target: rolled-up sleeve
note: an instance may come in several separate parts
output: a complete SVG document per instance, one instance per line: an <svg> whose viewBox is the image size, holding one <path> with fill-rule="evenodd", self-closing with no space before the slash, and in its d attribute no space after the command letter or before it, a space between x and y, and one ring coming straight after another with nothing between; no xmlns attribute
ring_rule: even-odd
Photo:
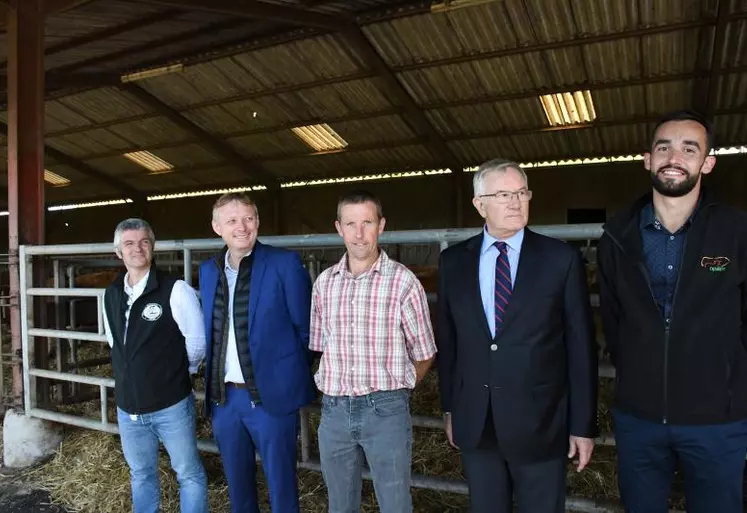
<svg viewBox="0 0 747 513"><path fill-rule="evenodd" d="M204 330L203 315L200 304L194 289L182 280L177 280L172 290L170 301L170 305L173 317L185 339L185 342L189 365L189 374L195 374L198 370L200 365L205 356L205 349L206 339Z"/></svg>

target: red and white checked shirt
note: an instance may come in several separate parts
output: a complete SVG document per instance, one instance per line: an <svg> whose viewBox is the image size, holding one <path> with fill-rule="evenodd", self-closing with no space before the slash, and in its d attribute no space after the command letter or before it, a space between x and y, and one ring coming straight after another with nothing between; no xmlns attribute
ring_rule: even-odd
<svg viewBox="0 0 747 513"><path fill-rule="evenodd" d="M414 362L427 360L437 354L425 291L413 273L403 265L390 259L383 250L380 255L371 269L356 278L348 270L346 253L339 263L322 272L314 284L312 296L310 349L322 353L319 369L315 376L316 385L324 394L338 396L362 396L373 392L415 387L416 377Z"/></svg>

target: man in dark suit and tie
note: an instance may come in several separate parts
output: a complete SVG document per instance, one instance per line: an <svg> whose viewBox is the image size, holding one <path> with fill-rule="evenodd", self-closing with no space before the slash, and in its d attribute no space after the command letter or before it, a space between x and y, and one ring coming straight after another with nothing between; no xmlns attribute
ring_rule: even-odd
<svg viewBox="0 0 747 513"><path fill-rule="evenodd" d="M441 398L446 432L451 444L460 449L473 513L511 513L514 494L519 513L563 513L565 500L566 457L578 457L577 471L581 471L590 460L597 432L596 411L598 370L593 326L585 271L580 253L564 242L538 234L526 228L531 194L525 173L517 163L503 160L492 160L481 165L474 177L474 206L486 222L483 233L445 250L440 257L436 335Z"/></svg>

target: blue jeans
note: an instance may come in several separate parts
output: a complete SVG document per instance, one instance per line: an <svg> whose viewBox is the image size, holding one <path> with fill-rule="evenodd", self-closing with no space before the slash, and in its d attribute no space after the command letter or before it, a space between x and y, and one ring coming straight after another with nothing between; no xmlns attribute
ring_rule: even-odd
<svg viewBox="0 0 747 513"><path fill-rule="evenodd" d="M747 421L713 425L669 425L643 420L615 410L614 414L619 473L619 487L626 513L668 513L668 499L675 468L678 463L684 477L686 509L689 513L743 513L743 476L747 446Z"/></svg>
<svg viewBox="0 0 747 513"><path fill-rule="evenodd" d="M160 489L158 474L159 440L163 443L169 455L172 467L176 472L180 490L180 504L182 513L204 513L208 512L207 481L206 474L196 444L196 419L194 398L192 394L170 407L152 413L132 416L117 407L117 414L123 453L130 469L133 504L133 513L159 513Z"/></svg>
<svg viewBox="0 0 747 513"><path fill-rule="evenodd" d="M409 405L410 391L402 390L375 392L365 396L352 397L344 396L323 396L321 421L318 431L318 438L322 470L329 497L329 513L349 513L358 512L360 508L364 456L370 468L377 500L382 513L409 513L413 510L410 490L411 472L412 432Z"/></svg>

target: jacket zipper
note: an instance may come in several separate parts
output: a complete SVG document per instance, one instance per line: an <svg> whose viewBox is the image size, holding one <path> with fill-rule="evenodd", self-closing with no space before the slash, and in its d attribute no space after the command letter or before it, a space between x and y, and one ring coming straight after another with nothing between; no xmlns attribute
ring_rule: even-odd
<svg viewBox="0 0 747 513"><path fill-rule="evenodd" d="M665 324L664 337L664 351L663 374L663 410L662 423L667 425L668 421L668 362L669 344L670 324L664 319ZM638 261L637 267L641 272L647 285L651 297L655 307L659 312L659 306L656 300L645 265L642 261ZM605 231L610 238L620 249L627 256L624 246L609 232ZM672 311L673 313L674 301L679 281L680 273L678 272L677 280L675 284L675 288L672 305ZM684 256L684 244L682 254ZM670 320L674 316L670 314Z"/></svg>

